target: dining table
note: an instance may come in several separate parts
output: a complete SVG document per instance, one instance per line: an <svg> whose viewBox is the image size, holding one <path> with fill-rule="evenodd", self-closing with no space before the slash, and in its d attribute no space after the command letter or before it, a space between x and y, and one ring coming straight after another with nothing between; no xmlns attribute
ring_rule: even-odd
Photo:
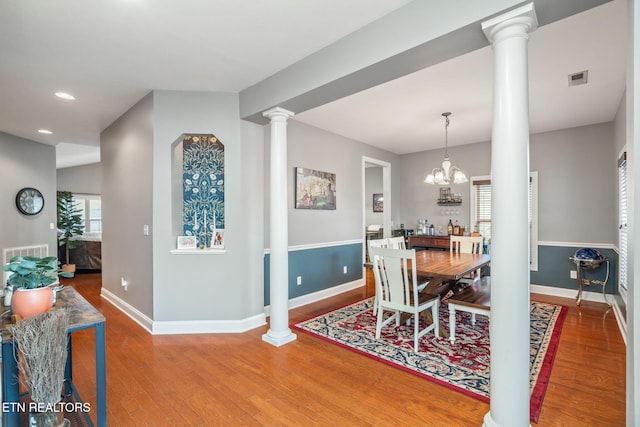
<svg viewBox="0 0 640 427"><path fill-rule="evenodd" d="M434 278L432 282L455 281L459 280L474 271L490 264L490 255L486 254L474 254L445 251L426 250L416 251L416 270L419 275Z"/></svg>
<svg viewBox="0 0 640 427"><path fill-rule="evenodd" d="M430 277L429 283L422 292L425 292L440 295L441 299L445 298L453 294L452 288L455 286L456 282L470 273L490 264L490 255L486 254L476 254L452 252L448 251L423 250L416 252L416 272L421 276ZM424 311L423 316L428 323L432 321L429 311ZM448 333L441 328L439 336L448 338Z"/></svg>

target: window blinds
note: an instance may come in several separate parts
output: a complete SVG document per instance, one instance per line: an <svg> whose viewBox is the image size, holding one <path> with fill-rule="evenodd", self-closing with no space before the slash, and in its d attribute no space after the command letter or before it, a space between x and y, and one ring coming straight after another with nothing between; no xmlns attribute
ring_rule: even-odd
<svg viewBox="0 0 640 427"><path fill-rule="evenodd" d="M628 213L627 172L627 167L626 152L624 152L618 161L619 195L619 273L618 278L620 287L626 290L628 281L627 275L628 259L628 233L627 229Z"/></svg>
<svg viewBox="0 0 640 427"><path fill-rule="evenodd" d="M475 211L476 224L478 231L485 239L490 240L491 238L491 180L475 180L473 183L476 205L475 203L476 213Z"/></svg>

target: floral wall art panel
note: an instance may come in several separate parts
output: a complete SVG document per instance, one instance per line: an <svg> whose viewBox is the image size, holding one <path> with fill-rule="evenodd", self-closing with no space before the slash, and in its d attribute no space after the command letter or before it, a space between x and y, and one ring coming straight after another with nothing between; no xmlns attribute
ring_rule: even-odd
<svg viewBox="0 0 640 427"><path fill-rule="evenodd" d="M183 232L185 236L195 236L199 247L213 247L223 245L225 222L224 181L224 145L213 135L187 135L183 141Z"/></svg>

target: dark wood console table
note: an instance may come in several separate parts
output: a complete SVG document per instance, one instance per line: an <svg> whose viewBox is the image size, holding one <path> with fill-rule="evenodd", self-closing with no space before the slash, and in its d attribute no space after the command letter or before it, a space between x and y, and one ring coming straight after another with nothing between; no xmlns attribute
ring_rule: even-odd
<svg viewBox="0 0 640 427"><path fill-rule="evenodd" d="M64 390L67 397L72 397L78 402L82 401L72 381L72 334L77 331L89 328L95 328L96 394L97 427L106 427L106 370L105 347L105 318L97 309L90 304L72 287L66 287L57 294L57 301L55 307L66 307L69 312L69 325L67 331L69 336L68 345L68 354L65 371L65 381ZM0 325L2 337L2 404L9 410L3 413L3 425L10 427L19 426L21 413L19 411L20 394L18 376L18 368L15 356L17 350L13 338L8 329L11 321L9 313L0 318ZM73 415L84 415L84 425L93 425L87 413Z"/></svg>
<svg viewBox="0 0 640 427"><path fill-rule="evenodd" d="M408 248L422 247L428 249L438 249L449 250L450 246L450 240L448 235L444 236L418 235L412 235L408 237Z"/></svg>

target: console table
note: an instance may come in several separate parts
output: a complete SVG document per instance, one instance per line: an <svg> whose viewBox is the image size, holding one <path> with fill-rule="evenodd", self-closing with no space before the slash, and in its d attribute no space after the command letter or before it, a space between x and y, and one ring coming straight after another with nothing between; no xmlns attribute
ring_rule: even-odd
<svg viewBox="0 0 640 427"><path fill-rule="evenodd" d="M105 317L72 287L66 287L57 293L56 307L66 307L69 312L69 325L67 331L69 335L68 346L68 355L66 364L64 390L67 397L73 396L77 401L82 401L72 381L72 340L73 332L94 327L95 333L96 397L97 427L106 427L106 373L105 350ZM2 397L3 407L10 409L3 413L3 425L9 427L17 427L20 423L20 413L17 409L20 401L20 394L18 376L18 368L15 356L17 349L8 328L11 322L10 314L0 317L0 325L2 337ZM84 415L84 424L93 425L87 413L74 415Z"/></svg>
<svg viewBox="0 0 640 427"><path fill-rule="evenodd" d="M408 247L411 248L417 247L421 247L429 249L437 249L450 250L450 239L448 235L412 235L408 237Z"/></svg>

